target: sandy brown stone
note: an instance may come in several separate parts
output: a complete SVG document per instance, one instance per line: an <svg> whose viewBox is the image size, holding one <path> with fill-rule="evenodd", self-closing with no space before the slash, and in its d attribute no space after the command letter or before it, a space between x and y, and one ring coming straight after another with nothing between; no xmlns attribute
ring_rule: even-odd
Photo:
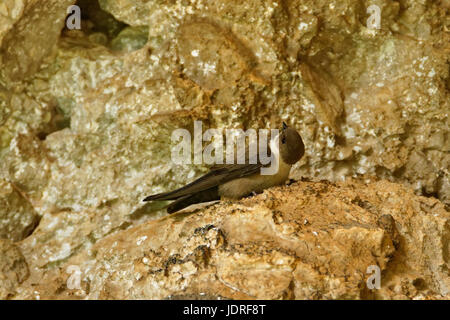
<svg viewBox="0 0 450 320"><path fill-rule="evenodd" d="M13 82L22 80L34 74L38 69L43 59L51 52L59 37L60 32L64 25L67 9L70 5L75 3L75 0L27 1L25 8L22 0L21 0L12 5L9 0L1 6L4 12L9 14L15 23L9 27L7 26L12 24L6 21L6 26L0 22L2 29L9 30L2 38L0 51L1 79L1 83L10 88Z"/></svg>
<svg viewBox="0 0 450 320"><path fill-rule="evenodd" d="M99 3L102 9L114 15L116 19L124 22L130 25L135 26L142 26L150 24L149 15L149 10L148 3L152 1L146 0L137 0L132 1L128 0L113 1L107 0L99 0Z"/></svg>
<svg viewBox="0 0 450 320"><path fill-rule="evenodd" d="M382 0L372 1L381 8L381 29L368 28L367 4L354 0L239 1L235 0L150 1L78 1L83 10L82 30L63 30L66 8L75 1L7 0L0 3L0 179L7 182L0 192L8 205L24 198L31 207L25 210L18 204L0 214L10 219L1 228L15 240L26 238L29 218L36 215L43 218L34 233L19 243L30 267L30 277L14 297L36 298L31 284L36 284L43 297L162 298L184 297L281 298L436 298L448 295L448 224L445 209L450 205L449 73L450 33L448 1ZM183 127L192 133L194 120L201 120L204 128L278 128L283 120L300 132L306 145L306 156L292 169L291 178L312 180L291 187L238 203L225 203L193 215L163 218L165 203L142 204L144 196L177 188L208 170L204 165L177 166L171 161L172 131ZM378 264L383 271L383 289L373 292L364 287L367 265ZM79 266L86 275L79 290L66 290L71 266ZM139 236L154 240L153 234L168 242L152 243L145 257L136 247ZM367 174L384 180L368 185L342 181ZM214 225L204 236L193 232L208 225ZM120 251L108 241L120 238ZM415 197L406 187L429 198ZM261 277L265 283L260 287L253 282ZM186 232L177 230L186 223ZM161 247L172 247L170 254ZM322 179L339 185L318 182Z"/></svg>
<svg viewBox="0 0 450 320"><path fill-rule="evenodd" d="M101 32L93 32L89 26L81 31L65 31L57 44L56 56L50 56L23 93L0 92L0 135L7 166L14 160L18 134L37 136L46 140L43 144L54 161L49 169L53 179L42 179L37 211L70 208L74 210L94 209L102 203L120 198L129 212L139 209L138 201L145 195L179 186L206 169L202 166L178 167L170 161L171 131L176 128L192 129L192 120L203 120L205 128L252 128L277 127L283 119L300 131L307 147L305 156L291 174L296 178L303 176L338 181L346 177L366 173L407 184L420 194L433 195L448 204L449 177L448 100L448 34L444 31L446 7L431 3L428 8L405 0L401 11L397 3L380 2L382 13L382 30L368 30L364 22L368 19L365 9L358 1L344 1L330 5L329 1L291 1L285 6L276 1L219 1L200 3L102 1L102 9L134 19L133 14L147 12L150 18L148 43L144 48L131 52L115 53L97 41ZM420 35L404 28L419 12L432 30L426 42L414 40ZM15 35L18 23L4 47L27 51ZM23 189L31 199L35 196L30 182L22 181ZM108 178L113 176L119 187L105 188L112 183ZM38 64L23 56L27 60L19 65ZM15 181L10 173L4 173L3 178ZM113 10L114 5L128 10ZM53 39L38 42L52 44ZM141 5L150 7L142 11Z"/></svg>
<svg viewBox="0 0 450 320"><path fill-rule="evenodd" d="M38 223L39 221L39 216L35 211L33 207L25 197L10 183L0 180L0 239L9 239L13 241L19 241L30 235Z"/></svg>
<svg viewBox="0 0 450 320"><path fill-rule="evenodd" d="M19 248L10 241L8 240L0 240L0 299L2 300L11 298L15 296L20 285L28 278L29 274L28 265Z"/></svg>
<svg viewBox="0 0 450 320"><path fill-rule="evenodd" d="M0 5L0 45L5 35L13 26L18 20L21 16L25 7L26 1L22 0L4 0Z"/></svg>
<svg viewBox="0 0 450 320"><path fill-rule="evenodd" d="M91 245L71 245L89 231L99 233L106 222L104 217L92 223L92 218L80 220L68 232L68 227L57 226L58 222L44 222L34 234L19 245L29 264L39 267L21 288L17 298L33 298L37 294L42 298L134 299L160 299L188 296L205 296L238 299L435 299L448 298L450 285L448 272L450 214L438 200L416 196L405 187L385 181L351 181L335 184L324 182L297 182L291 185L267 190L262 194L235 202L226 201L197 209L189 209L158 220L143 223L127 229L121 228L109 236L91 237ZM68 248L57 264L51 263L57 259L44 253L57 247L48 233L58 232L58 243ZM371 273L367 271L370 266L378 266L381 271L381 289L370 289L366 283ZM81 272L80 288L71 290L66 287L70 266L77 266ZM67 225L72 213L62 212L53 218ZM94 216L87 212L83 216Z"/></svg>

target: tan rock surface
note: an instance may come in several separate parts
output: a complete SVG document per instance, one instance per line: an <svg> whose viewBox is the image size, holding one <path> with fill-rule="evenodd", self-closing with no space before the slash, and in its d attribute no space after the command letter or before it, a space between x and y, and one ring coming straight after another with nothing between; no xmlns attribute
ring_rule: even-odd
<svg viewBox="0 0 450 320"><path fill-rule="evenodd" d="M109 34L99 20L86 20L83 25L102 25L79 31L64 31L57 45L55 54L47 57L31 81L18 84L14 91L5 89L13 85L7 80L15 74L29 75L42 59L20 54L36 42L45 43L45 48L39 48L39 57L48 53L61 26L57 23L49 34L30 34L34 42L24 41L17 34L29 19L38 19L37 24L47 24L29 11L7 34L3 42L4 88L0 90L0 142L2 147L0 169L5 180L18 182L40 212L70 208L75 211L91 210L108 201L120 201L129 213L139 208L138 200L147 194L179 186L203 171L204 167L193 166L181 168L170 161L170 133L175 128L192 128L192 119L203 120L205 128L258 128L278 126L281 120L286 120L300 131L306 143L306 156L293 170L292 177L306 176L334 181L366 173L408 184L419 194L432 195L449 204L449 107L448 73L449 35L446 31L447 7L431 3L427 7L407 1L401 4L382 1L375 2L382 8L382 27L379 31L367 29L365 8L357 1L320 1L288 2L287 8L276 1L215 2L115 2L101 1L102 7L116 14L116 5L131 9L121 13L133 19L133 14L145 12L139 5L150 5L149 42L140 50L117 53L107 46ZM126 31L110 42L130 49L140 41L141 34ZM16 158L27 169L19 180L13 166ZM59 18L64 11L61 5L47 5ZM18 65L31 71L15 73L9 68ZM38 149L30 156L27 149L30 142ZM425 17L419 24L416 15ZM22 32L27 35L31 29L25 28ZM29 180L34 174L39 180ZM418 24L422 28L408 28Z"/></svg>
<svg viewBox="0 0 450 320"><path fill-rule="evenodd" d="M448 222L434 216L434 196L439 213L450 205L450 148L448 111L450 107L450 15L448 1L372 0L365 3L354 0L231 1L227 0L158 1L77 1L83 11L82 30L63 30L67 7L76 1L4 0L0 5L0 237L17 241L29 235L40 220L32 235L18 243L30 267L30 278L19 293L8 289L6 296L36 298L28 283L39 284L43 297L160 297L183 295L182 284L202 291L208 281L215 284L211 294L232 297L348 297L352 298L437 297L448 295L448 252ZM363 203L360 225L346 228L346 206L328 185L330 197L339 200L311 205L311 212L342 212L334 221L325 219L319 226L329 232L329 238L317 231L324 258L305 259L305 250L313 248L315 256L322 254L313 244L304 249L301 238L282 242L273 239L257 245L251 237L241 251L227 244L214 246L215 261L202 264L195 258L164 267L163 277L156 267L145 279L151 286L139 285L133 268L145 270L146 266L120 260L116 251L107 252L109 238L122 235L133 259L143 259L126 232L143 229L141 236L160 225L175 233L159 246L174 246L182 261L198 246L182 248L186 239L212 245L190 229L214 222L212 234L220 228L230 244L236 236L231 211L241 207L222 205L216 218L210 209L202 212L205 221L187 217L189 234L179 235L174 216L152 223L147 221L164 216L163 204L141 204L144 196L178 187L207 170L204 165L178 166L171 161L171 131L181 127L193 131L193 120L201 120L206 128L276 128L284 120L300 132L306 144L306 156L292 169L292 178L325 179L334 183L366 174L401 184L430 199L415 197L397 184L378 182L393 192L406 211L389 212L389 198L365 200L364 193L385 192L377 187L360 185L354 191ZM392 252L386 245L396 240L376 223L364 201L372 202L377 216L390 214L403 237L403 247ZM375 292L365 292L361 286L368 262L380 263L389 286ZM281 238L270 216L271 205L250 202L256 212L254 227L245 226L253 237L266 224L276 231L264 235L271 239ZM73 292L65 290L69 261L91 276L92 288ZM367 28L367 7L373 4L381 8L381 30ZM285 230L298 230L298 215L310 215L294 206L281 210L282 220L297 221ZM109 282L103 259L93 259L95 253L115 260L116 281ZM147 258L155 267L168 260L170 255L156 248ZM304 183L276 195L292 204ZM267 276L267 288L259 291L249 279ZM259 267L244 273L251 260ZM305 234L308 244L317 237ZM389 224L390 218L384 217L380 223ZM273 265L279 254L280 266ZM363 258L355 258L359 249Z"/></svg>
<svg viewBox="0 0 450 320"><path fill-rule="evenodd" d="M14 297L17 293L21 284L28 278L29 274L28 266L19 248L10 241L8 240L0 240L0 300L9 299Z"/></svg>
<svg viewBox="0 0 450 320"><path fill-rule="evenodd" d="M16 23L23 13L25 6L26 1L18 0L4 0L0 5L0 45L4 36L12 27Z"/></svg>
<svg viewBox="0 0 450 320"><path fill-rule="evenodd" d="M17 189L13 184L0 180L0 239L9 239L13 241L19 241L30 235L39 222L39 216L35 211L33 207L29 202Z"/></svg>
<svg viewBox="0 0 450 320"><path fill-rule="evenodd" d="M70 5L75 3L75 0L49 0L45 1L33 0L27 1L26 6L22 0L12 2L7 1L1 5L2 10L7 20L2 23L4 31L3 41L0 41L1 46L0 55L2 68L1 69L1 84L9 88L12 88L13 83L27 78L35 73L46 56L49 55L57 42L60 31L64 26L67 9Z"/></svg>
<svg viewBox="0 0 450 320"><path fill-rule="evenodd" d="M149 24L149 2L154 2L147 0L136 0L132 1L128 0L111 1L107 0L99 0L99 3L102 9L114 15L117 19L126 23L133 26L141 26Z"/></svg>
<svg viewBox="0 0 450 320"><path fill-rule="evenodd" d="M351 181L335 184L324 182L297 182L291 185L267 190L263 194L236 202L226 201L203 208L187 210L158 220L146 222L99 238L95 236L110 222L94 213L75 214L67 212L61 212L42 222L33 235L18 244L27 260L31 274L15 297L33 299L37 295L42 299L68 298L107 299L158 299L208 296L237 299L432 299L449 298L450 281L449 272L450 214L438 200L416 196L405 187L385 181L368 181ZM368 267L375 265L381 269L381 289L370 290L365 283L369 276ZM75 267L80 270L80 289L67 289L68 270ZM84 239L90 231L90 242Z"/></svg>

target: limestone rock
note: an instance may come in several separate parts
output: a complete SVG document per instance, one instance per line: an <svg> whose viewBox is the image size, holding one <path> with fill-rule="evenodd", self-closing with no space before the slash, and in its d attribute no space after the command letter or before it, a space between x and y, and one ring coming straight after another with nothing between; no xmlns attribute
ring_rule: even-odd
<svg viewBox="0 0 450 320"><path fill-rule="evenodd" d="M0 5L0 45L2 42L2 40L5 35L13 26L17 22L21 16L25 7L26 1L20 0L4 0Z"/></svg>
<svg viewBox="0 0 450 320"><path fill-rule="evenodd" d="M39 217L32 206L13 186L13 185L4 181L0 180L0 239L9 239L13 241L18 241L24 239L32 232L39 221Z"/></svg>
<svg viewBox="0 0 450 320"><path fill-rule="evenodd" d="M450 99L448 1L378 0L369 2L381 8L380 30L369 27L368 3L354 0L235 1L226 0L150 1L77 1L82 9L82 30L63 29L67 7L76 1L7 0L0 3L0 180L5 182L0 200L13 207L1 216L15 217L1 227L9 234L20 224L13 241L28 236L33 216L43 217L36 231L21 242L21 249L31 266L29 282L40 284L47 297L73 293L65 290L68 262L85 267L87 262L99 275L90 294L86 280L74 297L117 297L128 294L132 297L175 297L183 291L177 281L152 269L156 275L144 279L162 291L136 286L127 291L134 278L120 289L103 279L102 266L91 257L93 247L105 257L109 238L140 228L153 228L149 220L164 217L163 204L142 204L145 195L179 187L207 170L206 165L176 165L171 161L172 131L182 128L192 133L194 120L202 120L204 130L211 128L277 128L283 120L300 132L306 144L306 155L292 170L291 178L325 179L333 183L365 174L402 184L431 199L417 198L408 193L413 219L387 210L354 226L332 230L323 227L338 244L321 237L320 248L338 246L334 256L315 261L293 255L289 246L256 245L244 252L227 245L214 249L220 269L211 269L208 281L223 280L212 296L233 296L231 287L240 289L236 297L327 297L376 298L445 296L448 285L445 279L447 223L434 216L434 197L448 207L450 203L449 107ZM379 264L392 287L373 293L360 289L368 262ZM195 257L189 260L180 246L176 248L177 255L163 273L175 272L182 279L203 269ZM228 212L236 205L221 206L218 218L207 218L225 235L234 223ZM358 185L356 192L366 210L388 207L390 198L365 200L366 185ZM279 204L251 204L255 211L263 212L258 223L271 225L268 212ZM157 250L147 258L157 267L170 256ZM253 277L267 277L267 287L261 291L249 280ZM338 201L316 210L343 210L344 204ZM362 260L355 262L354 243L361 244ZM347 255L350 275L334 269L333 263L347 266ZM400 267L388 268L396 256L405 257ZM37 297L32 291L25 289L15 297ZM244 273L249 260L262 267ZM165 228L172 228L172 217L158 221ZM401 186L381 182L403 196ZM27 199L26 209L10 199ZM189 239L175 232L173 243ZM272 268L275 255L283 261L278 268ZM119 259L116 270L132 266ZM343 213L335 222L339 227L346 221ZM404 246L406 251L393 250L391 244ZM415 233L417 229L430 236L426 239ZM440 239L436 245L428 239ZM401 268L408 271L400 277ZM123 281L118 270L118 283Z"/></svg>
<svg viewBox="0 0 450 320"><path fill-rule="evenodd" d="M177 127L192 130L192 119L202 120L205 126L216 128L264 128L278 126L281 120L286 120L301 132L307 147L306 157L293 169L292 177L306 176L334 181L366 173L408 184L420 194L433 195L448 204L449 186L448 94L445 83L449 79L446 55L448 51L448 34L440 31L444 21L444 8L434 4L424 7L405 1L403 13L395 3L379 2L382 12L382 30L370 30L361 22L367 19L366 8L356 1L333 2L321 1L291 2L285 7L276 1L240 1L188 2L115 2L101 1L100 6L122 20L119 15L138 21L134 15L147 13L152 23L138 22L139 28L148 28L148 42L143 49L118 54L110 51L108 27L63 32L54 56L48 58L23 92L12 93L6 89L0 112L3 170L4 178L15 182L11 163L17 158L15 141L26 139L40 145L35 136L45 140L41 148L42 163L38 166L33 165L34 157L22 164L42 176L38 192L31 182L21 181L21 188L41 211L69 208L75 210L94 209L102 203L120 198L130 212L139 208L138 202L144 195L173 188L191 179L206 168L194 166L180 168L170 162L170 132ZM402 30L410 36L416 36L402 27L419 11L424 13L428 24L437 31L426 41L433 41L439 49L430 50L428 45L401 35ZM102 17L97 6L85 22L100 26ZM11 43L17 39L12 28L10 43L3 42L3 47L22 47ZM102 186L110 184L113 176L120 187L109 189ZM134 36L122 43L121 36L116 39L124 47Z"/></svg>
<svg viewBox="0 0 450 320"><path fill-rule="evenodd" d="M62 212L38 228L32 236L19 244L33 272L29 279L22 285L16 298L34 298L36 294L42 298L133 299L162 299L174 297L203 296L242 299L425 299L448 298L450 287L449 266L450 214L438 200L415 196L412 191L400 185L384 181L349 181L337 184L305 181L267 190L263 194L234 202L226 202L186 210L158 220L146 222L99 237L91 236L90 246L84 238L91 229L95 233L111 222L92 213L77 214ZM367 284L373 266L380 269L381 289L371 289ZM80 271L79 287L68 289L67 284L71 268ZM56 255L46 255L54 247ZM59 237L49 237L56 230ZM63 246L58 249L54 240Z"/></svg>
<svg viewBox="0 0 450 320"><path fill-rule="evenodd" d="M148 38L148 28L144 26L145 27L134 27L136 28L130 27L126 28L119 33L117 37L112 40L111 47L113 50L122 51L128 51L128 52L137 50L145 46L147 42Z"/></svg>
<svg viewBox="0 0 450 320"><path fill-rule="evenodd" d="M0 300L11 298L16 294L19 287L27 278L29 276L29 272L27 264L19 248L8 240L0 240Z"/></svg>
<svg viewBox="0 0 450 320"><path fill-rule="evenodd" d="M24 1L20 0L12 7L9 0L1 6L4 12L9 12L15 22L13 26L8 28L9 30L3 37L3 41L1 42L0 57L1 72L0 75L0 83L6 87L11 88L13 82L22 80L34 74L38 69L44 58L51 52L59 37L60 32L64 25L67 9L76 0L70 0L58 1L54 0L48 1L29 1L24 9L22 2ZM23 14L19 17L19 12ZM4 25L1 29L6 29ZM35 36L37 32L40 36Z"/></svg>
<svg viewBox="0 0 450 320"><path fill-rule="evenodd" d="M114 1L106 0L99 0L99 3L102 9L114 15L117 20L122 21L132 26L143 26L147 25L152 22L148 19L149 13L148 4L149 0L139 0L135 1L125 0Z"/></svg>

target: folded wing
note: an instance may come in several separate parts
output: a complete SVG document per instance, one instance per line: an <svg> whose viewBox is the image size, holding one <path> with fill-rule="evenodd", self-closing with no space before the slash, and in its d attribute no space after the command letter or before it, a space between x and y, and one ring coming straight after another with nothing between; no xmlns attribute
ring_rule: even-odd
<svg viewBox="0 0 450 320"><path fill-rule="evenodd" d="M259 162L258 164L235 164L215 165L210 172L206 174L194 181L180 188L173 191L152 195L145 198L144 201L163 200L173 200L210 189L229 181L258 173L262 166Z"/></svg>

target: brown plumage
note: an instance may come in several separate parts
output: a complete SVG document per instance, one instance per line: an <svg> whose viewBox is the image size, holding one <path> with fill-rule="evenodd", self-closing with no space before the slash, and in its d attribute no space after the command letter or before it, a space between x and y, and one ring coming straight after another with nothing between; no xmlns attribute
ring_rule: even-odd
<svg viewBox="0 0 450 320"><path fill-rule="evenodd" d="M288 178L291 166L301 159L304 154L304 145L300 135L293 129L288 127L283 122L283 127L274 145L270 144L270 149L274 156L278 169L276 173L272 175L261 175L261 168L265 167L259 161L255 164L250 164L249 161L245 164L232 164L216 165L206 174L192 182L176 190L146 197L143 201L168 200L176 200L167 207L167 213L173 213L193 204L218 200L222 197L238 199L254 192L258 193L267 188L284 183Z"/></svg>

